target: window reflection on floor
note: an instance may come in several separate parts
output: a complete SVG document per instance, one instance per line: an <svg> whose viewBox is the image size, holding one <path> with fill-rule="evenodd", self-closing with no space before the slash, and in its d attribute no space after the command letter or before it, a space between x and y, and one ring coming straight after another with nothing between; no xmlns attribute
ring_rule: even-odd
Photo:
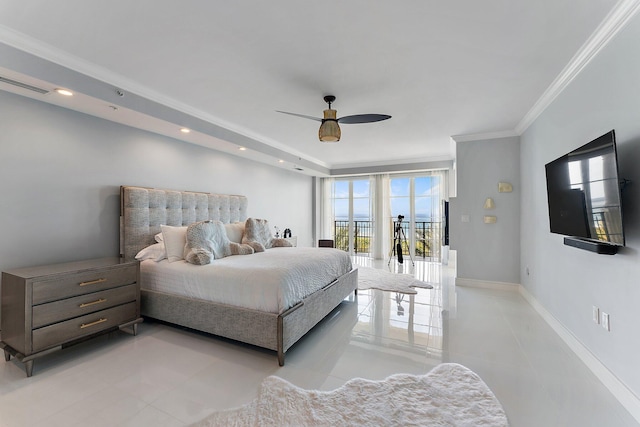
<svg viewBox="0 0 640 427"><path fill-rule="evenodd" d="M399 274L407 274L433 285L433 289L416 288L416 294L410 294L372 290L359 291L358 300L360 313L357 324L353 329L352 340L384 348L391 353L398 351L441 361L443 353L443 317L442 267L440 263L418 262L412 266L410 261L400 264L392 260L387 266L389 271ZM370 267L379 267L380 261L358 257L353 264Z"/></svg>

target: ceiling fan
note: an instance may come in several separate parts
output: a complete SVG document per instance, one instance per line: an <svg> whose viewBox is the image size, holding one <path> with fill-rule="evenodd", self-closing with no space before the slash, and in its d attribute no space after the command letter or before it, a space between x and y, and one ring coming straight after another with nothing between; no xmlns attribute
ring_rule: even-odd
<svg viewBox="0 0 640 427"><path fill-rule="evenodd" d="M336 142L340 141L341 131L338 123L350 124L367 123L382 121L391 118L391 115L375 114L364 114L345 116L337 119L337 111L331 108L331 104L335 101L336 97L332 95L326 95L323 100L328 104L328 108L323 111L325 117L319 118L311 116L276 110L278 112L309 119L322 122L319 131L319 139L323 142Z"/></svg>

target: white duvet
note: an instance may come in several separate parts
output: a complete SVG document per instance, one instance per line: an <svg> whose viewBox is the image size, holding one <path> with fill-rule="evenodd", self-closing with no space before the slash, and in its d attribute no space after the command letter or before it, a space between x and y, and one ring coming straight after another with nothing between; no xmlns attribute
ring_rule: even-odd
<svg viewBox="0 0 640 427"><path fill-rule="evenodd" d="M352 269L351 259L347 253L338 249L324 248L285 247L268 249L264 252L247 255L232 256L214 260L211 264L200 266L181 261L174 262L146 260L141 263L141 288L269 312L280 313L293 306L307 296L338 278Z"/></svg>

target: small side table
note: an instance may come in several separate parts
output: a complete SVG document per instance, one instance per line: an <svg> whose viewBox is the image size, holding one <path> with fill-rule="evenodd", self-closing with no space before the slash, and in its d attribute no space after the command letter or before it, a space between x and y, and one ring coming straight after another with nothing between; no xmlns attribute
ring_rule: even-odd
<svg viewBox="0 0 640 427"><path fill-rule="evenodd" d="M330 239L320 239L318 242L318 247L326 247L333 248L334 246L334 241Z"/></svg>

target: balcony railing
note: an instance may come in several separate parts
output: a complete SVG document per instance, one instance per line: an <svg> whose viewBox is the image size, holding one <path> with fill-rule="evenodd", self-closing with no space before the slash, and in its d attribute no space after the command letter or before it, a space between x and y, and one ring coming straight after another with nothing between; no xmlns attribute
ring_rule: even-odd
<svg viewBox="0 0 640 427"><path fill-rule="evenodd" d="M371 250L370 244L371 244L373 236L373 221L354 221L354 254L369 254ZM349 252L349 221L334 221L334 231L335 247Z"/></svg>
<svg viewBox="0 0 640 427"><path fill-rule="evenodd" d="M416 221L414 226L415 234L415 243L414 254L416 257L440 259L442 222L432 221ZM357 255L366 255L371 253L371 246L373 238L373 221L353 221L353 252ZM334 233L335 247L349 252L349 221L334 221ZM411 224L407 221L403 221L400 226L405 235L399 234L399 238L403 248L403 254L409 254L410 237L409 233ZM394 237L398 223L395 219L390 225L390 239L388 247L392 247Z"/></svg>

